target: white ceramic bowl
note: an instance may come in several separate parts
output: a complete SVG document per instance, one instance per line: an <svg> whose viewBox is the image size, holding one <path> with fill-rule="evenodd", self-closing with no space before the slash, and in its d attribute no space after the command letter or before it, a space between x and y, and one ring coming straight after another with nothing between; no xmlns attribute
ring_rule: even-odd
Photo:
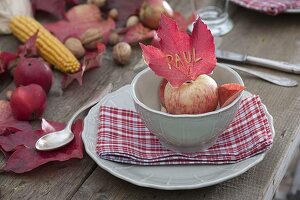
<svg viewBox="0 0 300 200"><path fill-rule="evenodd" d="M171 150L185 153L186 152L198 152L206 149L213 145L220 134L226 129L233 119L239 107L242 95L242 92L230 105L212 112L194 115L187 114L179 115L174 115L166 113L160 111L159 88L162 78L158 76L149 68L148 68L137 74L132 83L132 94L136 109L148 129L159 138L160 142L167 148ZM238 83L244 86L244 84L240 76L234 70L218 63L211 76L217 83L219 85L226 83Z"/></svg>

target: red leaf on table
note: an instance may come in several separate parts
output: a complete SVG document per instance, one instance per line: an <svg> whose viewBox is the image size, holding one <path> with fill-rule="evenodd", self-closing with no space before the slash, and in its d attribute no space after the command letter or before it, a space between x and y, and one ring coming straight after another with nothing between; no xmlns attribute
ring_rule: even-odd
<svg viewBox="0 0 300 200"><path fill-rule="evenodd" d="M9 52L2 51L1 53L0 51L0 74L4 72L5 72L6 69L11 61L14 61L17 57L17 55L13 53Z"/></svg>
<svg viewBox="0 0 300 200"><path fill-rule="evenodd" d="M101 21L101 12L98 7L92 4L81 4L71 8L65 15L68 21L77 22L75 21L83 23L84 22L97 22Z"/></svg>
<svg viewBox="0 0 300 200"><path fill-rule="evenodd" d="M229 84L224 84L220 86L219 85L218 91L219 101L220 107L224 107L228 105L238 97L238 96L245 88L244 86L239 84L233 83L227 83Z"/></svg>
<svg viewBox="0 0 300 200"><path fill-rule="evenodd" d="M84 23L76 21L74 22L72 21L70 22L63 20L57 22L46 24L45 23L45 28L47 29L55 35L59 40L63 42L69 37L74 37L79 38L87 29L92 28L97 28L103 35L104 39L104 43L106 43L109 34L111 30L115 29L116 25L113 19L107 18L109 19L97 22L84 22Z"/></svg>
<svg viewBox="0 0 300 200"><path fill-rule="evenodd" d="M154 72L159 76L161 76L168 80L173 87L180 87L184 82L195 80L200 74L210 74L216 66L216 62L215 49L213 37L205 24L201 21L200 17L195 23L194 28L191 36L184 32L179 31L177 24L174 20L164 15L162 15L159 28L157 32L159 48L149 45L148 46L141 44L142 52L145 61Z"/></svg>
<svg viewBox="0 0 300 200"><path fill-rule="evenodd" d="M117 9L118 13L118 19L117 21L118 27L124 27L129 16L134 15L138 15L139 8L140 8L143 2L142 0L132 0L128 1L114 0L110 0L106 2L106 4L105 8L109 10L115 8Z"/></svg>
<svg viewBox="0 0 300 200"><path fill-rule="evenodd" d="M9 134L4 136L0 136L0 145L2 149L6 152L8 152L16 150L18 146L22 146L31 147L33 148L37 140L43 135L43 131L41 130L28 130L26 131L17 131L19 132Z"/></svg>
<svg viewBox="0 0 300 200"><path fill-rule="evenodd" d="M85 3L87 1L85 0L66 0L67 5L68 4L75 5L82 3Z"/></svg>
<svg viewBox="0 0 300 200"><path fill-rule="evenodd" d="M18 52L17 53L20 58L29 57L33 57L38 56L38 54L37 49L35 44L38 36L38 30L34 35L29 38L24 44L19 46L18 48Z"/></svg>
<svg viewBox="0 0 300 200"><path fill-rule="evenodd" d="M144 40L153 38L155 34L155 31L145 27L140 23L137 24L128 28L123 38L124 42L131 43L129 44L140 42Z"/></svg>
<svg viewBox="0 0 300 200"><path fill-rule="evenodd" d="M0 100L0 135L5 135L11 133L11 132L22 131L32 130L32 126L26 121L19 121L17 120L13 117L11 107L9 102L4 100Z"/></svg>
<svg viewBox="0 0 300 200"><path fill-rule="evenodd" d="M51 14L59 18L63 18L64 16L66 4L66 1L64 0L31 0L33 11L38 10L46 12Z"/></svg>
<svg viewBox="0 0 300 200"><path fill-rule="evenodd" d="M81 68L78 72L71 74L64 74L64 76L61 82L62 88L64 89L68 86L76 79L80 86L81 86L83 82L83 76L86 71L99 67L101 62L101 57L105 50L105 45L101 43L100 43L98 44L97 45L97 52L86 52L85 57L84 55L83 62Z"/></svg>
<svg viewBox="0 0 300 200"><path fill-rule="evenodd" d="M72 158L83 158L83 153L81 135L83 128L83 124L82 120L77 120L72 127L72 131L75 135L75 139L69 144L59 149L51 151L45 152L37 151L35 148L35 144L36 140L47 132L39 130L28 132L30 131L22 131L6 136L0 136L0 146L3 150L7 151L9 150L13 151L9 156L2 170L7 171L11 171L17 173L23 173L31 170L51 161L63 161L68 160ZM60 130L64 128L65 124L54 122L49 122L56 130Z"/></svg>

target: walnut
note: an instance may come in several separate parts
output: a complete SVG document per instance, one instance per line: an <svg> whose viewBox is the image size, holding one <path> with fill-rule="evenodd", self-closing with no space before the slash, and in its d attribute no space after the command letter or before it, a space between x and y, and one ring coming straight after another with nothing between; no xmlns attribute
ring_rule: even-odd
<svg viewBox="0 0 300 200"><path fill-rule="evenodd" d="M71 37L67 39L64 44L65 44L65 45L71 52L75 57L79 59L80 58L84 56L85 52L85 50L80 40L76 38L72 37Z"/></svg>
<svg viewBox="0 0 300 200"><path fill-rule="evenodd" d="M112 56L115 61L120 64L124 65L128 63L129 63L131 54L132 52L131 46L128 43L124 42L119 42L113 47Z"/></svg>
<svg viewBox="0 0 300 200"><path fill-rule="evenodd" d="M99 29L93 28L91 28L87 30L80 36L80 39L84 47L88 49L95 49L98 42L102 42L103 40L103 36Z"/></svg>

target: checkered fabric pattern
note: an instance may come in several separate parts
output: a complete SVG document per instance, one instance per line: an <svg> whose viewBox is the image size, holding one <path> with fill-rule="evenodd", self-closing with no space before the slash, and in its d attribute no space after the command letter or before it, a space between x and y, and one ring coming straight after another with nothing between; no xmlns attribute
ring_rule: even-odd
<svg viewBox="0 0 300 200"><path fill-rule="evenodd" d="M156 136L149 132L139 117L138 113L130 110L116 108L112 107L102 106L100 108L98 136L96 148L97 153L101 158L117 162L144 165L190 164L216 164L235 163L270 149L272 144L272 133L259 96L252 96L242 100L239 110L234 120L227 129L227 130L220 135L215 145L205 151L197 153L185 154L171 151L162 146Z"/></svg>
<svg viewBox="0 0 300 200"><path fill-rule="evenodd" d="M300 0L231 0L231 2L233 2L241 6L259 11L265 12L272 15L276 15L288 9L300 8Z"/></svg>

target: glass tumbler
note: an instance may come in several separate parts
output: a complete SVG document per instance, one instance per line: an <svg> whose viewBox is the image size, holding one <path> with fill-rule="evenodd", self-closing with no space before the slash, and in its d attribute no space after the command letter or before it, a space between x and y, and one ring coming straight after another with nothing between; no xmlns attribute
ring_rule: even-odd
<svg viewBox="0 0 300 200"><path fill-rule="evenodd" d="M233 23L231 19L229 17L228 10L229 0L192 0L192 3L194 8L195 14L198 19L199 16L202 20L208 27L210 29L213 36L222 36L226 34L231 31L233 27ZM193 24L192 24L188 27L188 31L190 31L191 32L193 28Z"/></svg>

